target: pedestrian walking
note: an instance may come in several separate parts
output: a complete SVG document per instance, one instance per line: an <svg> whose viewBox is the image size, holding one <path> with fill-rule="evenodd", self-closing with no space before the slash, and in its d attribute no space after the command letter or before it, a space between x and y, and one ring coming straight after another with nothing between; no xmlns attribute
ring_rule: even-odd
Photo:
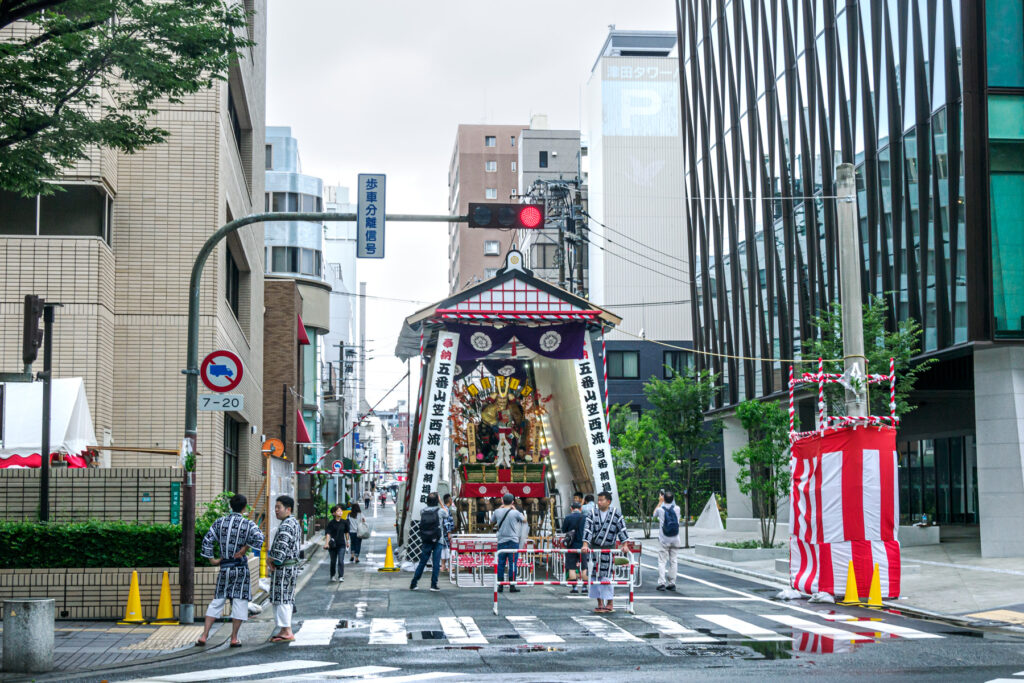
<svg viewBox="0 0 1024 683"><path fill-rule="evenodd" d="M370 537L370 530L364 512L358 503L353 503L348 519L350 527L351 555L351 559L353 563L360 563L361 544L363 540Z"/></svg>
<svg viewBox="0 0 1024 683"><path fill-rule="evenodd" d="M562 524L563 542L566 549L570 551L566 553L566 567L569 581L577 581L577 570L585 582L587 577L586 565L584 562L581 567L582 548L584 540L586 518L582 513L582 495L579 500L574 500L571 505L571 512L563 520ZM574 594L579 593L579 585L573 585L570 592Z"/></svg>
<svg viewBox="0 0 1024 683"><path fill-rule="evenodd" d="M628 539L625 521L620 511L612 507L612 494L606 490L598 494L596 511L587 517L585 529L583 551L592 549L608 550L616 548ZM614 585L599 585L593 582L613 580L614 568L611 552L597 553L593 561L595 567L592 571L592 581L589 586L589 596L598 600L594 613L613 613Z"/></svg>
<svg viewBox="0 0 1024 683"><path fill-rule="evenodd" d="M455 527L455 509L451 494L445 494L443 498L442 505L448 514L443 523L443 544L441 559L441 572L448 571L448 564L450 560L451 536Z"/></svg>
<svg viewBox="0 0 1024 683"><path fill-rule="evenodd" d="M331 510L333 518L328 523L325 530L325 543L324 548L328 550L330 558L330 575L329 582L343 582L346 550L349 542L350 532L350 520L344 517L341 505L334 505Z"/></svg>
<svg viewBox="0 0 1024 683"><path fill-rule="evenodd" d="M410 585L410 590L417 590L417 585L423 573L428 560L432 561L430 590L435 592L439 591L438 580L440 568L444 519L448 514L446 509L440 506L440 501L437 492L431 492L427 497L426 506L421 512L419 530L421 541L421 556Z"/></svg>
<svg viewBox="0 0 1024 683"><path fill-rule="evenodd" d="M386 505L386 500L387 496L386 492L381 491L380 496L379 496L381 508L383 509Z"/></svg>
<svg viewBox="0 0 1024 683"><path fill-rule="evenodd" d="M595 498L593 494L586 494L584 497L584 502L582 507L582 511L584 516L588 516L592 514L597 510L597 506L595 502Z"/></svg>
<svg viewBox="0 0 1024 683"><path fill-rule="evenodd" d="M660 546L658 554L658 591L676 591L677 561L677 551L681 547L679 522L681 515L681 511L678 505L674 503L674 494L669 491L663 491L659 498L659 503L654 512L659 521L659 538Z"/></svg>
<svg viewBox="0 0 1024 683"><path fill-rule="evenodd" d="M371 496L368 491L364 493L364 502L363 509L369 512L371 505Z"/></svg>
<svg viewBox="0 0 1024 683"><path fill-rule="evenodd" d="M242 515L247 505L246 496L237 493L229 501L231 513L215 520L203 538L200 555L219 568L214 596L207 609L203 633L196 642L196 646L205 646L213 623L222 616L226 600L231 599L231 611L232 623L230 647L241 647L238 634L241 625L248 617L248 604L251 597L251 581L246 554L250 548L261 548L264 541L263 533L255 523ZM220 558L214 558L214 546L216 542L220 551Z"/></svg>
<svg viewBox="0 0 1024 683"><path fill-rule="evenodd" d="M270 587L270 602L274 605L276 625L279 629L278 633L269 642L283 642L295 640L291 626L291 622L294 605L294 594L298 570L302 532L299 522L293 515L294 499L286 494L276 498L275 515L281 522L268 553L267 569L272 573Z"/></svg>
<svg viewBox="0 0 1024 683"><path fill-rule="evenodd" d="M498 550L514 550L520 547L522 532L522 527L526 520L525 516L514 507L515 497L510 493L505 493L502 498L502 506L491 513L491 522L495 525ZM516 568L516 553L511 553L498 554L497 578L499 582L504 580L506 564L508 566L509 581L515 582ZM516 585L510 585L510 593L520 592ZM503 592L503 586L499 585L498 592Z"/></svg>

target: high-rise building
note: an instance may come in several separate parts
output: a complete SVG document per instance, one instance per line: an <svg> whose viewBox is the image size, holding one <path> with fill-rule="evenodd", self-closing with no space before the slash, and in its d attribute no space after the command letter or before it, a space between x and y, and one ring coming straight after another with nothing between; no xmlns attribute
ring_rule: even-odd
<svg viewBox="0 0 1024 683"><path fill-rule="evenodd" d="M518 201L518 145L520 133L525 126L503 125L477 125L459 124L448 174L449 198L449 214L454 215L467 215L469 202L505 202ZM449 227L449 288L453 293L492 276L502 266L505 253L515 237L514 231L468 228L465 224L451 223Z"/></svg>
<svg viewBox="0 0 1024 683"><path fill-rule="evenodd" d="M170 133L167 141L130 155L97 148L55 180L64 191L45 197L24 198L0 192L0 295L0 365L5 372L21 371L21 301L27 293L65 304L55 315L54 376L83 378L98 440L107 445L176 449L182 444L189 278L193 263L204 242L225 222L260 211L263 206L264 174L263 154L265 94L266 1L255 0L248 29L255 46L244 50L225 76L211 88L159 106L151 122ZM218 349L231 350L241 358L245 373L236 392L244 395L244 407L230 412L200 412L198 418L197 498L201 505L226 489L255 496L264 479L261 449L263 380L263 226L243 228L219 244L204 266L200 299L199 357ZM176 464L175 455L112 452L108 463L116 467L156 467Z"/></svg>
<svg viewBox="0 0 1024 683"><path fill-rule="evenodd" d="M587 141L589 266L588 299L624 318L621 324L607 336L609 403L629 404L637 411L649 407L641 387L652 376L668 378L692 362L689 352L653 344L642 339L664 342L683 349L693 346L689 301L689 258L685 249L685 208L679 187L683 180L678 87L678 61L671 55L677 40L673 32L611 30L599 53L584 91L584 137Z"/></svg>
<svg viewBox="0 0 1024 683"><path fill-rule="evenodd" d="M898 433L900 514L904 523L926 517L942 524L978 525L983 556L1024 556L1019 520L1024 512L1024 396L1020 389L1024 374L1024 215L1020 210L1024 182L1024 18L1020 2L838 3L719 3L708 17L705 3L679 1L684 178L673 191L686 197L689 252L699 265L691 289L697 348L741 357L801 358L803 342L818 334L812 319L839 297L835 191L835 164L854 164L861 243L863 300L878 296L887 306L887 329L913 319L923 328L921 358L936 358L910 399L918 406L902 420ZM717 360L702 362L722 374L721 415L748 398L780 396L786 389L787 361ZM729 516L750 516L749 501L731 486L728 495ZM743 445L744 433L730 417L725 436L727 448ZM813 424L811 405L803 406L803 424Z"/></svg>

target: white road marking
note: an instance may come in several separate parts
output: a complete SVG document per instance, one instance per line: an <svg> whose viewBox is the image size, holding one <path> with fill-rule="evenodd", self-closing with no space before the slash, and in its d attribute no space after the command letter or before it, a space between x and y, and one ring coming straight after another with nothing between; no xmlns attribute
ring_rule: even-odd
<svg viewBox="0 0 1024 683"><path fill-rule="evenodd" d="M565 643L564 639L557 635L538 618L534 616L507 616L506 618L513 626L519 635L529 644L548 644Z"/></svg>
<svg viewBox="0 0 1024 683"><path fill-rule="evenodd" d="M369 645L382 645L389 644L402 645L408 643L408 637L406 632L404 619L382 618L372 618L370 626L370 634Z"/></svg>
<svg viewBox="0 0 1024 683"><path fill-rule="evenodd" d="M574 616L573 620L584 627L594 635L609 642L641 642L643 641L615 624L600 616Z"/></svg>
<svg viewBox="0 0 1024 683"><path fill-rule="evenodd" d="M802 618L789 615L762 614L761 617L799 630L845 642L868 641L874 640L873 638L846 631L823 624L818 624Z"/></svg>
<svg viewBox="0 0 1024 683"><path fill-rule="evenodd" d="M472 617L438 617L446 637L451 643L463 645L482 644L488 644L487 640L482 634Z"/></svg>
<svg viewBox="0 0 1024 683"><path fill-rule="evenodd" d="M127 683L196 683L205 681L224 680L267 673L324 667L335 665L337 663L314 660L286 660L288 661L272 662L256 665L239 666L217 669L209 669L186 673L162 675L144 679L138 679Z"/></svg>
<svg viewBox="0 0 1024 683"><path fill-rule="evenodd" d="M722 614L697 614L698 618L705 620L749 638L760 641L788 641L790 638L731 616Z"/></svg>
<svg viewBox="0 0 1024 683"><path fill-rule="evenodd" d="M365 615L366 609L369 605L365 602L355 602L356 612L356 618L359 619L363 618Z"/></svg>
<svg viewBox="0 0 1024 683"><path fill-rule="evenodd" d="M660 633L667 636L673 637L681 642L688 643L705 643L718 642L717 639L701 634L694 630L685 627L668 617L660 615L637 615L634 617L657 628Z"/></svg>
<svg viewBox="0 0 1024 683"><path fill-rule="evenodd" d="M321 678L334 678L357 677L368 676L383 673L387 673L400 670L400 667L370 666L361 666L342 669L323 671L310 674L305 674L293 677L292 680L315 680Z"/></svg>
<svg viewBox="0 0 1024 683"><path fill-rule="evenodd" d="M940 639L944 637L940 635L924 632L913 628L890 624L885 622L867 619L860 619L852 617L842 618L829 617L831 620L856 627L861 632L876 632L885 633L908 639Z"/></svg>
<svg viewBox="0 0 1024 683"><path fill-rule="evenodd" d="M650 600L654 601L665 600L676 600L702 602L734 602L753 601L757 598L735 597L697 597L683 596L661 595L634 595L634 600ZM572 600L594 600L585 595L568 595L564 598Z"/></svg>
<svg viewBox="0 0 1024 683"><path fill-rule="evenodd" d="M371 677L360 679L363 680L384 680L393 683L399 683L457 677L465 676L467 674L444 672L428 672L428 673L405 675L406 676L384 677Z"/></svg>
<svg viewBox="0 0 1024 683"><path fill-rule="evenodd" d="M291 646L306 646L329 645L338 624L338 619L309 619L302 622L299 629L295 634L295 639L288 644Z"/></svg>

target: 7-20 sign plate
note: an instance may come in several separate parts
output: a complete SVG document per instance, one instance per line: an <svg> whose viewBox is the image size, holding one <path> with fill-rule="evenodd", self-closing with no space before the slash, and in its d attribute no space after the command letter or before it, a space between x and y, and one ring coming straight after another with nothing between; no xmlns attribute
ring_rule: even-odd
<svg viewBox="0 0 1024 683"><path fill-rule="evenodd" d="M244 407L244 394L214 394L212 395L203 395L199 396L199 405L198 407L200 411L241 411Z"/></svg>

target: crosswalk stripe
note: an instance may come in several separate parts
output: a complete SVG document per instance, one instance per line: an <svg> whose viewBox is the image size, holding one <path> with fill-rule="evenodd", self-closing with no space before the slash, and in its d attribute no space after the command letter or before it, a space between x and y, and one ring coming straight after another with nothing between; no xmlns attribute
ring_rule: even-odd
<svg viewBox="0 0 1024 683"><path fill-rule="evenodd" d="M519 635L529 644L550 644L565 643L564 639L557 635L551 630L539 618L532 616L507 616L506 618L513 626Z"/></svg>
<svg viewBox="0 0 1024 683"><path fill-rule="evenodd" d="M673 620L665 616L659 615L636 615L636 618L649 624L657 628L659 632L664 635L676 638L678 641L686 643L705 643L718 642L717 639L701 634L694 630L685 627Z"/></svg>
<svg viewBox="0 0 1024 683"><path fill-rule="evenodd" d="M407 644L408 638L405 627L405 619L385 618L372 618L370 626L370 634L369 645Z"/></svg>
<svg viewBox="0 0 1024 683"><path fill-rule="evenodd" d="M256 665L238 666L219 669L209 669L186 673L161 675L144 679L138 679L127 683L196 683L205 681L224 680L260 674L331 666L337 663L315 660L288 660L277 662L272 662Z"/></svg>
<svg viewBox="0 0 1024 683"><path fill-rule="evenodd" d="M323 671L291 677L291 680L315 680L321 678L334 678L359 677L368 676L400 670L400 667L372 666L353 667L342 669Z"/></svg>
<svg viewBox="0 0 1024 683"><path fill-rule="evenodd" d="M425 673L391 677L377 677L365 678L361 680L384 680L390 683L410 683L416 681L460 677L465 676L466 674L446 672L436 672Z"/></svg>
<svg viewBox="0 0 1024 683"><path fill-rule="evenodd" d="M858 632L876 632L885 633L907 639L941 639L943 636L936 634L924 632L913 628L896 625L880 621L870 620L862 620L850 617L849 619L837 620L840 623L855 626Z"/></svg>
<svg viewBox="0 0 1024 683"><path fill-rule="evenodd" d="M823 624L818 624L802 618L789 615L769 614L762 614L760 617L810 633L827 637L846 642L863 641L870 641L874 638L864 636Z"/></svg>
<svg viewBox="0 0 1024 683"><path fill-rule="evenodd" d="M574 616L573 620L584 627L594 635L603 639L609 642L641 642L640 639L615 624L600 616Z"/></svg>
<svg viewBox="0 0 1024 683"><path fill-rule="evenodd" d="M306 646L329 645L336 629L338 625L338 619L309 619L302 622L299 629L295 634L295 639L288 644L291 646Z"/></svg>
<svg viewBox="0 0 1024 683"><path fill-rule="evenodd" d="M698 614L697 617L738 633L754 640L763 641L783 641L790 640L790 638L747 622L737 618L722 614Z"/></svg>
<svg viewBox="0 0 1024 683"><path fill-rule="evenodd" d="M487 639L483 635L478 627L472 617L438 617L446 637L452 644L488 644Z"/></svg>

